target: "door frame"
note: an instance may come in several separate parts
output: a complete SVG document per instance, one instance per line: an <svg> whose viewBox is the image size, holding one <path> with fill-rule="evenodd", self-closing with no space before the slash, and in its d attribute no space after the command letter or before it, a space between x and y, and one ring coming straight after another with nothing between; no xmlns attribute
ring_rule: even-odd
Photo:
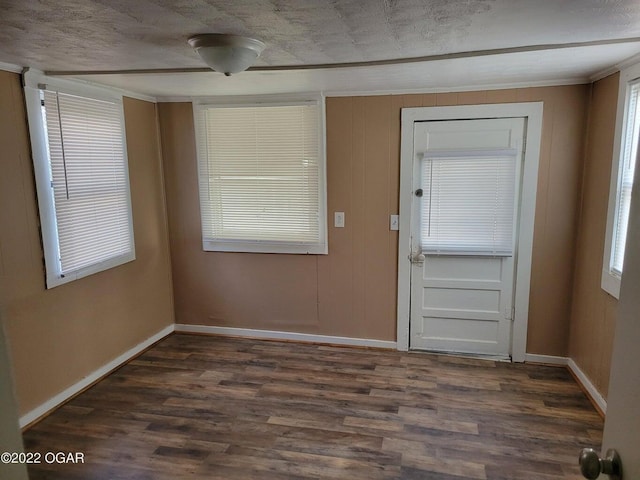
<svg viewBox="0 0 640 480"><path fill-rule="evenodd" d="M411 237L414 147L414 122L421 121L489 119L494 118L525 117L526 121L526 144L522 172L522 182L520 198L520 214L516 247L517 255L514 294L514 315L512 327L511 354L513 362L524 362L526 350L532 253L539 159L542 130L543 102L517 103L403 108L401 114L400 203L399 219L397 333L397 350L408 351L409 345L411 274Z"/></svg>

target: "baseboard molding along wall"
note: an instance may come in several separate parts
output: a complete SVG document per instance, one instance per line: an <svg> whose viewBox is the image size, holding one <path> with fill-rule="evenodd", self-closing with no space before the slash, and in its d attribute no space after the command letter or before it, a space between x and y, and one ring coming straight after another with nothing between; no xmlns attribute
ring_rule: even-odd
<svg viewBox="0 0 640 480"><path fill-rule="evenodd" d="M569 360L567 357L553 356L546 355L532 354L527 353L525 356L525 362L545 364L554 365L558 365L567 366Z"/></svg>
<svg viewBox="0 0 640 480"><path fill-rule="evenodd" d="M573 359L569 358L568 363L568 368L586 391L588 395L600 410L603 416L606 414L607 404L606 400L602 396L586 375L578 366Z"/></svg>
<svg viewBox="0 0 640 480"><path fill-rule="evenodd" d="M20 428L24 428L47 414L67 401L88 387L145 350L155 343L172 333L175 326L172 324L122 354L110 362L104 365L79 381L19 418L19 424Z"/></svg>
<svg viewBox="0 0 640 480"><path fill-rule="evenodd" d="M204 334L234 336L248 338L279 340L292 340L296 341L340 345L381 348L386 349L396 349L398 342L381 340L309 334L290 332L226 327L202 325L180 324L175 324L175 332L180 333L197 333Z"/></svg>
<svg viewBox="0 0 640 480"><path fill-rule="evenodd" d="M566 366L570 371L576 380L584 390L594 405L604 417L606 413L606 401L584 372L578 366L573 359L566 357L541 355L535 354L526 354L525 358L525 362Z"/></svg>
<svg viewBox="0 0 640 480"><path fill-rule="evenodd" d="M174 332L179 333L190 333L276 340L287 340L325 344L391 349L395 350L398 342L380 340L298 333L290 332L188 324L174 324L166 327L154 335L119 356L21 417L18 422L21 428L28 426L58 407L97 381L136 356L155 343ZM606 413L606 401L573 359L565 357L531 354L525 354L525 362L567 366L602 413Z"/></svg>

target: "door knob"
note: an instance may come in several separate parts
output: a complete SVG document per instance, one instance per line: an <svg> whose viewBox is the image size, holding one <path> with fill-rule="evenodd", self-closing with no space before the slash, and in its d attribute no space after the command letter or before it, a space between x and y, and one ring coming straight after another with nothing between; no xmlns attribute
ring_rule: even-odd
<svg viewBox="0 0 640 480"><path fill-rule="evenodd" d="M622 480L622 474L621 460L617 451L612 449L608 450L604 459L600 458L598 453L593 448L584 448L581 452L579 458L579 463L581 472L584 477L591 480L597 479L601 473L609 476L610 480Z"/></svg>
<svg viewBox="0 0 640 480"><path fill-rule="evenodd" d="M421 254L414 254L410 255L409 260L410 258L411 263L416 264L423 264L425 260L425 255L420 253Z"/></svg>

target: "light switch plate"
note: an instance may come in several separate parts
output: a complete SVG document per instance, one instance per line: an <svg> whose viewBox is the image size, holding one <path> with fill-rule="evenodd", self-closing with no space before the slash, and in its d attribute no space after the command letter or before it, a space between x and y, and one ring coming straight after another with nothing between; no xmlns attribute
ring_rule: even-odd
<svg viewBox="0 0 640 480"><path fill-rule="evenodd" d="M399 215L390 215L390 230L393 231L398 231L399 229Z"/></svg>
<svg viewBox="0 0 640 480"><path fill-rule="evenodd" d="M334 226L338 228L343 228L345 225L345 216L344 212L334 212Z"/></svg>

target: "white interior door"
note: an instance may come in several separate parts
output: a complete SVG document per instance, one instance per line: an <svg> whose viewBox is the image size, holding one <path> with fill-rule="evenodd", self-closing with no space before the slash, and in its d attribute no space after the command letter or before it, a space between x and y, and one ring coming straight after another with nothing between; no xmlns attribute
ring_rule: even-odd
<svg viewBox="0 0 640 480"><path fill-rule="evenodd" d="M624 479L634 480L640 478L640 347L640 297L638 293L640 289L640 175L636 172L630 210L624 262L624 272L622 276L618 306L611 364L611 372L608 393L602 452L603 457L607 449L615 449L620 453ZM601 475L601 479L608 479L607 475Z"/></svg>
<svg viewBox="0 0 640 480"><path fill-rule="evenodd" d="M410 349L417 349L506 356L510 354L516 244L524 137L524 118L500 118L471 120L421 121L414 123L413 168L413 191L411 233L411 280Z"/></svg>

